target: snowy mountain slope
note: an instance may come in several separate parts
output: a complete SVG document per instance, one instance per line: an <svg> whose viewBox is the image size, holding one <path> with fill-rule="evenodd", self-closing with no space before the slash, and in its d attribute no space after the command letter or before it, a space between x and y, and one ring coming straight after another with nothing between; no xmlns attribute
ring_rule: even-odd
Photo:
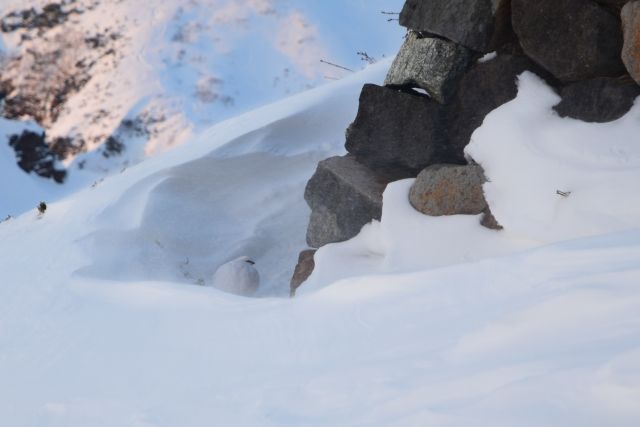
<svg viewBox="0 0 640 427"><path fill-rule="evenodd" d="M516 234L481 229L476 217L426 218L412 211L406 197L410 179L391 184L386 191L383 222L367 226L355 240L321 248L315 274L296 299L281 298L297 251L302 247L308 211L302 199L303 188L318 159L343 152L344 127L354 117L361 83L383 79L388 63L381 63L349 78L219 124L192 141L122 172L53 205L39 220L34 210L0 225L0 379L0 413L9 425L44 426L198 426L202 425L291 426L465 426L476 424L495 426L638 425L640 302L640 234L631 215L623 228L614 220L592 228L593 213L607 213L614 218L630 212L623 204L600 205L590 185L565 198L545 191L546 183L528 175L535 165L558 161L583 138L583 153L563 177L592 172L595 155L607 166L625 150L630 177L640 172L633 143L602 154L596 141L583 136L596 130L568 124L565 144L544 144L545 151L528 151L530 140L515 133L525 121L518 113L525 104L545 118L537 124L546 130L571 123L552 115L552 99L540 81L523 76L519 98L492 113L474 137L470 153L482 159L493 179L486 187L501 220L529 210L529 204L507 208L500 194L516 188L536 195L543 208L563 202L560 218L571 215L575 223L569 232L538 236L537 227L519 221ZM267 284L260 299L241 298L194 284L207 279L217 265L240 254L251 255ZM638 105L625 118L607 126L636 135ZM533 165L508 181L500 170L506 159L519 168L527 159ZM618 182L614 169L598 170L600 183ZM637 188L625 187L630 200L636 200ZM502 138L486 129L505 131ZM545 217L551 227L557 217Z"/></svg>
<svg viewBox="0 0 640 427"><path fill-rule="evenodd" d="M192 283L209 280L218 265L241 255L249 255L260 264L264 283L263 293L284 295L288 293L288 282L296 252L303 248L308 209L303 199L304 187L319 160L344 151L344 130L356 114L358 94L363 81L382 81L389 61L369 67L364 73L348 77L328 87L315 90L216 125L183 148L179 147L158 158L151 158L137 166L114 175L51 206L43 219L36 220L33 211L2 225L9 229L16 225L69 232L63 224L76 224L72 236L68 236L80 258L76 263L65 263L61 281L70 273L102 278L125 280L164 280ZM3 251L12 251L12 242L3 239ZM51 254L53 263L57 265L56 251Z"/></svg>
<svg viewBox="0 0 640 427"><path fill-rule="evenodd" d="M320 63L321 58L358 70L363 64L356 52L365 51L377 59L396 50L402 40L402 30L386 21L381 9L400 9L401 1L377 0L366 4L355 1L310 3L291 0L197 0L146 1L143 6L137 1L70 0L56 3L42 0L3 0L0 4L3 17L1 34L7 59L2 67L0 92L6 92L4 114L8 119L34 119L46 133L46 142L66 166L71 187L86 186L104 176L185 141L214 123L283 97L349 74L345 71ZM31 197L30 205L12 204L9 197L4 197L8 213L18 214L38 201ZM341 10L342 18L335 20L335 10ZM0 128L0 133L8 134L9 130Z"/></svg>

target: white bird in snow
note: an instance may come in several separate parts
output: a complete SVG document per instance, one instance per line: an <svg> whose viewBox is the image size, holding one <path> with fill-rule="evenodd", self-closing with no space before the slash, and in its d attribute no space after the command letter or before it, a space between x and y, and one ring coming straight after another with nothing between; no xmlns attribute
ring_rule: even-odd
<svg viewBox="0 0 640 427"><path fill-rule="evenodd" d="M248 257L243 256L222 265L215 272L213 277L212 286L223 291L244 296L252 296L258 289L260 280L258 271L254 266L255 262Z"/></svg>

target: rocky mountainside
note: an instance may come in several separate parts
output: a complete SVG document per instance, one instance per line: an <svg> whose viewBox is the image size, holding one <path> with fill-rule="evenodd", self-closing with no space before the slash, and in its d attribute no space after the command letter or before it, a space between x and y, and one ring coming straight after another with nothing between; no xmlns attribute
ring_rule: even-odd
<svg viewBox="0 0 640 427"><path fill-rule="evenodd" d="M118 171L149 156L181 143L215 123L254 107L349 74L346 70L324 64L320 60L342 64L347 68L358 69L365 65L361 58L374 60L394 51L401 40L401 32L380 11L400 7L400 1L377 0L370 5L349 5L344 7L345 19L337 21L326 18L326 11L336 7L335 1L312 6L303 1L267 0L181 0L140 2L132 0L2 0L0 11L0 100L0 139L5 139L15 153L17 164L23 171L62 183L72 175L81 175L85 185L100 179L110 171ZM372 26L377 29L374 37L364 38Z"/></svg>
<svg viewBox="0 0 640 427"><path fill-rule="evenodd" d="M404 43L390 68L384 86L368 84L363 87L357 117L347 130L345 147L349 154L322 161L307 186L305 197L312 211L307 233L307 242L312 251L327 244L345 241L359 234L363 226L373 220L380 220L383 211L382 198L386 184L402 178L417 178L408 195L414 209L430 216L455 215L481 215L480 223L491 230L503 230L501 217L492 213L483 195L483 185L490 179L466 148L489 113L515 99L518 92L518 78L524 71L536 74L562 98L554 107L554 114L585 122L605 123L621 119L631 108L640 91L640 1L544 0L533 2L522 0L407 0L398 20L408 31ZM293 293L312 271L308 248L301 255L298 270L291 283ZM553 197L570 197L572 192L559 189Z"/></svg>

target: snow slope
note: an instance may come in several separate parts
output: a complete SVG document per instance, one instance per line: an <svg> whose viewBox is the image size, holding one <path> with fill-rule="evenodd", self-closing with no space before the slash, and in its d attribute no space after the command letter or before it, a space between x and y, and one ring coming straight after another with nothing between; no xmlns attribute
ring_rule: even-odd
<svg viewBox="0 0 640 427"><path fill-rule="evenodd" d="M639 106L610 127L626 130L615 150L599 151L598 141L584 138L597 128L567 125L565 145L531 144L541 136L517 133L528 122L551 130L567 123L552 114L553 99L540 80L524 75L518 99L491 113L468 151L485 164L492 181L486 185L499 221L514 221L514 234L481 229L477 217L424 218L411 211L406 197L411 180L391 184L386 191L383 222L369 225L353 241L327 246L319 252L315 275L301 289L302 296L281 299L298 250L302 248L308 211L301 196L318 159L342 152L344 128L356 113L357 95L363 82L382 80L388 66L385 62L338 82L214 126L197 140L114 175L95 186L50 206L39 219L34 211L0 224L0 412L4 423L21 426L636 426L640 420L640 221L622 204L603 205L597 198L599 189L584 185L584 196L564 198L554 193L557 182L580 195L581 188L554 179L550 194L538 179L546 173L534 165L564 163L567 173L555 168L554 177L578 177L577 172L599 174L599 182L618 182L616 168L610 167L622 148L629 160L625 171L631 179L640 173L640 166L633 162L640 149L624 141L637 133ZM246 298L195 285L201 278L206 283L216 266L239 255L251 255L262 277L266 277L265 298ZM575 223L569 231L541 234L527 215L531 206L507 204L511 184L536 196L544 214L548 204L563 203L558 219L571 214ZM566 164L565 152L580 142L583 155ZM605 212L620 221L591 221L595 214ZM531 102L536 123L519 114ZM625 187L629 200L637 199L637 188ZM508 159L513 170L507 175L500 166ZM592 160L598 155L602 168L595 170ZM533 167L518 172L526 159ZM550 228L557 218L546 216Z"/></svg>
<svg viewBox="0 0 640 427"><path fill-rule="evenodd" d="M15 189L0 192L0 216L19 214L43 200L54 201L121 169L186 141L218 122L262 105L345 76L351 73L319 62L324 59L359 71L364 65L356 53L362 50L378 60L398 50L404 30L381 14L381 10L399 11L402 0L338 1L311 2L300 0L158 0L138 1L72 0L64 9L82 12L70 14L67 20L45 31L20 29L0 34L0 54L23 58L10 67L2 67L2 80L11 80L13 85L40 85L29 90L28 95L33 96L46 92L59 74L66 82L68 71L60 70L67 63L76 74L79 63L85 65L88 82L68 96L57 117L45 113L41 125L50 144L56 138L72 138L75 145L83 145L89 154L71 155L64 161L69 170L67 190L52 189L44 180L35 178L22 197L14 197ZM0 0L0 16L32 8L39 12L50 0ZM64 53L44 70L37 72L28 52L39 52L42 57L61 46ZM14 159L3 155L0 159L3 179L26 181L20 170L13 171ZM100 149L111 135L124 144L124 152L106 160ZM21 130L15 123L8 126L0 125L0 144L4 144L4 136Z"/></svg>

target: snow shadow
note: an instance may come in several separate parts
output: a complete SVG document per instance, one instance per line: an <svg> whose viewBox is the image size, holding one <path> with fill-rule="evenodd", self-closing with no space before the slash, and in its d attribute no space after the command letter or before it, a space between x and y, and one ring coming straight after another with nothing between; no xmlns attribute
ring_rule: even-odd
<svg viewBox="0 0 640 427"><path fill-rule="evenodd" d="M159 181L152 189L134 186L103 214L111 218L124 216L142 210L136 226L130 227L102 229L87 236L82 241L91 260L91 264L79 270L78 274L113 280L159 280L204 285L210 284L212 276L219 265L244 254L255 260L261 277L261 289L257 296L287 295L289 279L292 273L298 251L306 246L304 240L308 211L303 196L305 183L318 160L318 154L308 153L289 157L265 153L251 153L236 157L220 158L209 156L186 163L150 178ZM143 206L134 206L144 200Z"/></svg>

